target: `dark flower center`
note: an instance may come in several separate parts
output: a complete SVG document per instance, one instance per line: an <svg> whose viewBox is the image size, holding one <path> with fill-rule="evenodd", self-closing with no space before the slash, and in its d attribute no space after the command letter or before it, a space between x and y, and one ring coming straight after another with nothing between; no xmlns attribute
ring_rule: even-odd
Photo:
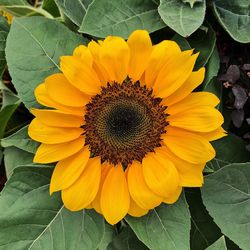
<svg viewBox="0 0 250 250"><path fill-rule="evenodd" d="M125 138L130 136L131 135L135 134L141 123L142 122L143 116L140 112L130 105L125 105L121 103L122 104L118 104L111 109L106 121L107 123L107 128L111 135L118 137Z"/></svg>
<svg viewBox="0 0 250 250"><path fill-rule="evenodd" d="M166 118L165 107L160 104L161 99L152 97L152 90L148 90L145 86L141 87L139 81L133 84L129 79L120 84L116 83L106 85L108 87L103 87L101 93L93 97L90 103L86 105L85 123L84 127L86 138L85 144L90 146L91 153L96 156L101 156L102 161L107 161L114 164L122 163L125 167L134 160L142 161L143 157L149 152L153 152L155 148L161 146L161 134L164 133L167 125Z"/></svg>

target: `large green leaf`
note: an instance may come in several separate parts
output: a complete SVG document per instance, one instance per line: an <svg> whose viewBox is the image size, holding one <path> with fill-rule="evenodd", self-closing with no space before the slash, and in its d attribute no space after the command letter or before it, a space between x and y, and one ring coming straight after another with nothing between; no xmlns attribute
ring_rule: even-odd
<svg viewBox="0 0 250 250"><path fill-rule="evenodd" d="M27 108L38 107L37 103L34 96L34 89L41 83L42 83L47 76L59 71L59 59L61 55L70 55L75 47L84 42L84 39L67 29L64 25L52 20L41 17L32 17L26 18L16 18L11 26L11 29L7 39L6 52L6 57L13 83L22 101L23 101ZM25 44L29 46L24 46Z"/></svg>
<svg viewBox="0 0 250 250"><path fill-rule="evenodd" d="M86 13L88 7L92 0L55 0L60 9L64 12L67 17L78 26L80 26L82 22L83 18Z"/></svg>
<svg viewBox="0 0 250 250"><path fill-rule="evenodd" d="M222 234L219 228L214 222L212 218L208 213L205 207L202 202L200 190L199 188L185 188L185 197L186 197L191 215L191 220L190 245L192 250L203 250L210 245L219 238Z"/></svg>
<svg viewBox="0 0 250 250"><path fill-rule="evenodd" d="M26 126L24 127L15 133L11 135L8 137L2 139L1 141L1 145L4 147L9 147L13 146L30 153L34 154L36 151L39 144L39 143L31 139L28 135L28 126Z"/></svg>
<svg viewBox="0 0 250 250"><path fill-rule="evenodd" d="M222 167L231 163L241 163L250 161L250 156L249 151L246 150L246 143L242 140L243 139L232 134L229 134L229 135L221 139L214 142L213 141L213 145L216 151L216 156L212 161L208 162L205 170L209 172L213 172L216 171Z"/></svg>
<svg viewBox="0 0 250 250"><path fill-rule="evenodd" d="M3 73L6 66L5 52L6 40L9 30L9 26L6 20L3 16L0 15L0 80L1 78Z"/></svg>
<svg viewBox="0 0 250 250"><path fill-rule="evenodd" d="M14 16L29 16L40 15L44 16L48 18L53 18L52 15L43 9L41 8L36 8L32 6L25 0L1 0L0 3L0 9L6 11Z"/></svg>
<svg viewBox="0 0 250 250"><path fill-rule="evenodd" d="M237 41L242 43L246 43L250 42L250 35L249 37L250 31L250 7L249 0L232 0L228 1L222 0L214 0L213 3L213 8L216 16L219 21L224 28L230 35L233 39Z"/></svg>
<svg viewBox="0 0 250 250"><path fill-rule="evenodd" d="M104 231L104 221L102 217L91 210L86 210L78 212L70 212L61 204L59 192L50 197L48 188L52 169L45 166L34 167L28 166L16 168L1 194L0 199L0 249L6 250L19 249L37 249L46 250L50 249L85 250L96 250L102 239Z"/></svg>
<svg viewBox="0 0 250 250"><path fill-rule="evenodd" d="M166 26L162 21L157 11L157 1L153 0L118 0L114 1L100 0L94 0L89 6L79 31L85 33L95 36L100 37L105 37L109 35L118 35L127 38L131 32L137 29L145 29L151 32L155 31L162 28Z"/></svg>
<svg viewBox="0 0 250 250"><path fill-rule="evenodd" d="M207 248L205 249L208 250L227 250L225 239L225 237L223 236Z"/></svg>
<svg viewBox="0 0 250 250"><path fill-rule="evenodd" d="M200 3L195 4L193 8L191 8L189 4L185 3L184 3L180 0L160 0L160 5L158 9L160 15L164 22L171 28L179 34L185 37L189 36L199 28L203 22L204 21L206 5L204 0Z"/></svg>
<svg viewBox="0 0 250 250"><path fill-rule="evenodd" d="M250 243L250 236L249 238L250 226L249 220L250 216L250 192L249 188L250 184L250 163L234 163L226 166L214 173L205 177L205 186L201 189L203 201L208 211L213 218L215 222L226 236L227 236L243 249L249 249Z"/></svg>
<svg viewBox="0 0 250 250"><path fill-rule="evenodd" d="M189 236L191 225L190 219L190 215L186 201L184 195L182 195L177 202L172 205L163 204L149 212L148 214L142 217L138 218L127 216L126 220L129 224L137 236L145 245L151 249L156 250L184 250L189 249Z"/></svg>
<svg viewBox="0 0 250 250"><path fill-rule="evenodd" d="M108 250L148 250L148 248L140 241L137 238L133 231L128 227L126 227L121 233L117 235L109 245L107 249Z"/></svg>
<svg viewBox="0 0 250 250"><path fill-rule="evenodd" d="M32 154L15 147L8 147L4 149L4 163L6 175L8 179L12 174L15 168L25 165L32 164L33 162L34 155Z"/></svg>

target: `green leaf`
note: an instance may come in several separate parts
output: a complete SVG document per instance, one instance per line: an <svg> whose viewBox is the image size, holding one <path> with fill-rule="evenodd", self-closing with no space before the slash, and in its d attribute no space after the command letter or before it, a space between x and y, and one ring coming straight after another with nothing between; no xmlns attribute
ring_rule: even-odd
<svg viewBox="0 0 250 250"><path fill-rule="evenodd" d="M21 16L29 16L40 15L44 16L48 18L53 18L53 16L43 9L41 8L36 8L32 6L25 0L1 0L0 5L0 9L6 11L14 16L18 17Z"/></svg>
<svg viewBox="0 0 250 250"><path fill-rule="evenodd" d="M4 135L4 133L9 120L19 105L20 103L20 101L18 97L8 90L7 89L3 89L2 92L2 105L0 111L0 140Z"/></svg>
<svg viewBox="0 0 250 250"><path fill-rule="evenodd" d="M190 215L186 201L184 195L182 195L177 202L172 205L163 204L149 212L148 214L140 218L136 218L129 216L126 217L126 220L129 224L137 236L145 245L151 249L158 250L184 250L189 249L189 236L191 225L190 219Z"/></svg>
<svg viewBox="0 0 250 250"><path fill-rule="evenodd" d="M202 202L200 190L199 188L185 188L185 197L186 197L191 215L191 220L190 245L192 250L199 250L204 249L210 245L219 238L222 234L219 228L214 222L212 218L208 213L205 207Z"/></svg>
<svg viewBox="0 0 250 250"><path fill-rule="evenodd" d="M55 0L56 3L66 16L74 23L78 26L80 26L85 15L88 7L92 0L74 0L76 1L68 0Z"/></svg>
<svg viewBox="0 0 250 250"><path fill-rule="evenodd" d="M35 154L36 151L39 145L39 143L31 139L28 135L28 126L25 126L15 133L11 135L8 137L2 139L1 142L2 147L9 147L13 146L30 153Z"/></svg>
<svg viewBox="0 0 250 250"><path fill-rule="evenodd" d="M207 248L205 249L208 250L227 250L225 239L225 237L223 236Z"/></svg>
<svg viewBox="0 0 250 250"><path fill-rule="evenodd" d="M250 212L250 192L249 188L250 182L250 163L236 163L225 166L216 172L205 177L205 186L201 189L203 201L208 211L213 218L215 222L226 236L227 236L243 249L249 249L250 243L250 236L249 238L250 226L249 220Z"/></svg>
<svg viewBox="0 0 250 250"><path fill-rule="evenodd" d="M62 205L59 193L50 196L48 188L52 169L45 166L34 167L28 166L24 166L15 169L13 174L7 183L0 197L0 249L28 249L32 250L39 249L44 250L53 249L53 246L59 249L76 250L80 249L89 250L95 250L100 243L104 232L104 222L103 218L92 210L85 210L77 212L70 212Z"/></svg>
<svg viewBox="0 0 250 250"><path fill-rule="evenodd" d="M55 0L43 0L42 7L45 10L51 14L55 17L59 17L60 15L59 9L58 8L55 2Z"/></svg>
<svg viewBox="0 0 250 250"><path fill-rule="evenodd" d="M128 227L124 228L121 233L117 235L109 245L107 249L108 250L147 250L148 248L140 241L137 238L133 231Z"/></svg>
<svg viewBox="0 0 250 250"><path fill-rule="evenodd" d="M6 20L3 16L0 15L0 80L2 77L2 75L5 69L6 65L5 52L6 40L9 30L9 26Z"/></svg>
<svg viewBox="0 0 250 250"><path fill-rule="evenodd" d="M113 236L114 238L116 232L114 227L107 223L105 223L105 225L104 234L102 239L98 247L98 250L107 250L107 248L110 243L113 239Z"/></svg>
<svg viewBox="0 0 250 250"><path fill-rule="evenodd" d="M70 55L75 47L84 42L83 38L67 29L64 25L52 20L41 17L31 17L16 18L11 26L11 29L7 39L6 54L8 64L13 83L21 99L29 110L31 107L39 107L34 96L34 90L38 85L44 81L46 77L54 73L59 72L59 58L63 55ZM27 43L30 46L22 46Z"/></svg>
<svg viewBox="0 0 250 250"><path fill-rule="evenodd" d="M187 4L182 2L181 0L160 0L160 5L158 9L160 15L163 21L172 29L182 36L186 37L190 35L194 32L200 27L204 20L206 7L205 1L202 1L202 3L198 3L192 8Z"/></svg>
<svg viewBox="0 0 250 250"><path fill-rule="evenodd" d="M206 65L206 69L205 78L203 83L201 87L203 91L205 91L210 92L214 94L220 99L220 102L217 107L222 113L223 94L223 87L220 81L218 81L217 76L220 66L220 61L218 53L217 48L215 47L212 54L211 55L207 64Z"/></svg>
<svg viewBox="0 0 250 250"><path fill-rule="evenodd" d="M199 52L200 53L197 59L195 66L196 70L203 66L207 64L208 61L214 50L216 41L216 35L211 25L206 22L205 22L204 26L200 27L200 29L199 29L187 39L191 47L195 49L195 52Z"/></svg>
<svg viewBox="0 0 250 250"><path fill-rule="evenodd" d="M249 4L249 0L232 0L228 1L222 0L214 0L213 3L213 7L215 14L215 15L220 23L233 39L237 41L242 43L246 43L250 42L250 25Z"/></svg>
<svg viewBox="0 0 250 250"><path fill-rule="evenodd" d="M126 38L130 35L131 32L137 29L144 29L149 31L147 32L152 32L160 29L166 26L162 21L157 11L157 1L153 0L118 0L114 1L100 0L94 0L89 6L86 14L84 18L79 31L85 33L95 36L100 37L105 37L109 35L117 35Z"/></svg>
<svg viewBox="0 0 250 250"><path fill-rule="evenodd" d="M173 42L174 41L180 46L181 50L187 50L191 49L191 47L188 41L186 40L188 39L186 39L180 35L176 33L172 38Z"/></svg>
<svg viewBox="0 0 250 250"><path fill-rule="evenodd" d="M220 66L220 59L219 57L217 48L215 47L206 65L206 71L205 78L203 83L203 87L204 91L208 91L213 93L216 94L221 100L221 95L222 91L221 90L222 84L220 84L217 82L212 81L218 74ZM217 83L215 87L213 83ZM221 88L218 88L219 87Z"/></svg>
<svg viewBox="0 0 250 250"><path fill-rule="evenodd" d="M4 149L4 162L7 178L8 179L12 174L14 169L20 166L31 164L33 163L33 161L34 155L32 154L22 150L15 147L9 147Z"/></svg>
<svg viewBox="0 0 250 250"><path fill-rule="evenodd" d="M223 87L221 82L219 81L218 80L216 76L217 76L219 70L220 64L218 53L216 48L215 48L213 53L210 58L206 66L207 66L206 69L205 79L201 87L202 87L203 91L205 91L210 92L214 94L220 99L220 103L218 104L217 109L219 109L222 113L223 93Z"/></svg>

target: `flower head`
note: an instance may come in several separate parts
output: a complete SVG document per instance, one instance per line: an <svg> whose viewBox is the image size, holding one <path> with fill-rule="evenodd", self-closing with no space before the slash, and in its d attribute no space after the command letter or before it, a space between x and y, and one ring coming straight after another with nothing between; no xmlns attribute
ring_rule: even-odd
<svg viewBox="0 0 250 250"><path fill-rule="evenodd" d="M37 101L50 109L33 109L34 118L29 127L29 136L40 143L33 162L42 163L57 162L51 180L50 189L51 193L61 190L63 202L68 209L74 211L86 208L93 208L104 216L110 224L115 224L127 214L134 216L141 216L162 203L174 203L178 198L183 187L200 187L203 183L202 171L206 163L215 157L215 152L209 141L225 136L222 126L223 117L215 107L219 102L216 96L207 92L190 93L204 80L204 68L192 71L198 54L193 54L193 50L182 51L174 41L165 41L153 46L147 31L139 30L132 33L126 41L119 37L108 37L103 41L91 41L87 47L83 45L76 48L72 56L62 56L60 64L62 73L54 74L46 78L44 83L40 84L35 91Z"/></svg>

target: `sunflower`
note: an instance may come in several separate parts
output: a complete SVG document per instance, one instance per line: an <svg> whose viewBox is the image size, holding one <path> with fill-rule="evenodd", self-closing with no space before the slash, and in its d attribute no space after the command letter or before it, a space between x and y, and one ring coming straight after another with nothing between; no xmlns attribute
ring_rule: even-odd
<svg viewBox="0 0 250 250"><path fill-rule="evenodd" d="M48 163L57 162L51 178L50 193L61 191L61 196L65 207L72 211L91 208L102 214L111 225L117 223L127 214L137 217L145 215L148 211L163 203L173 203L178 199L183 187L200 187L203 183L202 171L206 163L215 157L215 151L209 142L225 136L225 132L221 127L224 118L215 107L220 101L216 96L207 92L191 92L203 82L205 70L192 71L199 53L193 55L193 50L182 51L175 42L166 40L153 46L149 34L143 30L137 30L132 33L126 41L120 37L110 36L103 41L91 41L87 46L81 45L75 49L72 56L61 56L60 61L61 73L52 74L34 90L37 102L50 108L44 109L31 109L32 113L35 117L29 126L29 137L41 143L34 157L35 163Z"/></svg>

